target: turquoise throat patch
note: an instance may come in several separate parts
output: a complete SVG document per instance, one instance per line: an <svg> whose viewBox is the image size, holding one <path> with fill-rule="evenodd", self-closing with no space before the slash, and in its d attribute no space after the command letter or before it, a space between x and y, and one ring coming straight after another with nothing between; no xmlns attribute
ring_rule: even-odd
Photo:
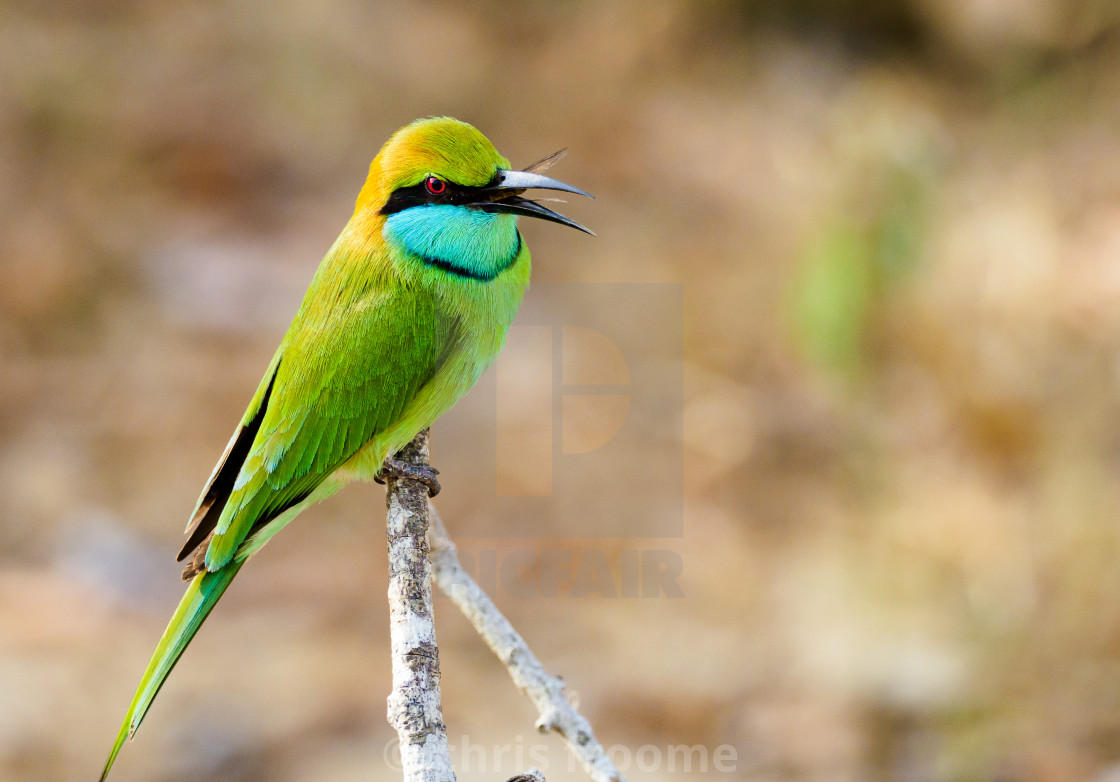
<svg viewBox="0 0 1120 782"><path fill-rule="evenodd" d="M387 217L383 235L387 240L402 246L428 263L463 276L484 281L491 280L515 261L521 244L516 225L516 215L494 214L459 205L422 205L408 208Z"/></svg>

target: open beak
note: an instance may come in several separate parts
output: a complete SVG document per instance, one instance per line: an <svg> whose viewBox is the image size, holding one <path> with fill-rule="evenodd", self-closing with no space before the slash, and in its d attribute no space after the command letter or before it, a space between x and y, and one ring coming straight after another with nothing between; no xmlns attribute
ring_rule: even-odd
<svg viewBox="0 0 1120 782"><path fill-rule="evenodd" d="M571 227L594 236L594 232L574 221L534 201L520 196L528 189L543 189L567 192L592 198L591 194L573 186L533 171L499 170L494 180L485 188L479 191L480 199L468 205L483 211L493 213L507 213L543 219ZM529 168L536 169L546 167L559 158L555 155Z"/></svg>

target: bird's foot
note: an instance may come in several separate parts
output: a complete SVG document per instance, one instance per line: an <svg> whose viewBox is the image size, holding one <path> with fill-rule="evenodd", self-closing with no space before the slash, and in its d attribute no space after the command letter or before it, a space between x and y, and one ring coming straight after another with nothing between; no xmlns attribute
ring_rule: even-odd
<svg viewBox="0 0 1120 782"><path fill-rule="evenodd" d="M392 457L385 459L380 469L374 477L376 483L385 484L387 478L405 478L419 481L428 487L430 497L434 498L440 492L441 487L436 477L439 473L437 469L429 465L419 466L407 463Z"/></svg>

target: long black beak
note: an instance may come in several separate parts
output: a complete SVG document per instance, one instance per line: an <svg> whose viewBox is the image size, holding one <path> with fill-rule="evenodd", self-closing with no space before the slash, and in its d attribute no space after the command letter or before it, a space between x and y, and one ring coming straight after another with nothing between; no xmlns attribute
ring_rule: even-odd
<svg viewBox="0 0 1120 782"><path fill-rule="evenodd" d="M592 198L591 194L573 186L532 171L499 170L493 181L479 192L480 199L468 205L483 211L493 213L508 213L543 219L571 227L594 236L594 232L578 223L534 201L520 196L528 189L543 189L568 192Z"/></svg>

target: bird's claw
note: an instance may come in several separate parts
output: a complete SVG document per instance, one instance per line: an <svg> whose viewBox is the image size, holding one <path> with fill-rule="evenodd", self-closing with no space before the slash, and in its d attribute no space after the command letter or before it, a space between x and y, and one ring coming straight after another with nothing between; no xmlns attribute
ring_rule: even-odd
<svg viewBox="0 0 1120 782"><path fill-rule="evenodd" d="M404 478L419 481L427 486L429 493L429 497L434 498L441 490L440 484L436 477L439 473L439 470L429 465L420 466L407 463L397 459L390 457L385 459L380 469L374 477L374 481L380 484L385 484L387 478L394 478L399 479Z"/></svg>

